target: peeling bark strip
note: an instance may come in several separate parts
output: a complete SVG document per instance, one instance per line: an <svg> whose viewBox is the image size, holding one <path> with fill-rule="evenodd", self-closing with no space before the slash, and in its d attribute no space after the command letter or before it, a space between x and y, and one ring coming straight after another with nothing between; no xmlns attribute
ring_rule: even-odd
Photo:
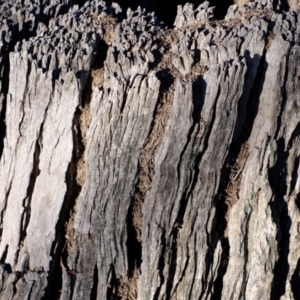
<svg viewBox="0 0 300 300"><path fill-rule="evenodd" d="M199 6L179 5L173 28L166 29L153 13L148 13L142 8L129 9L98 0L80 1L4 1L0 4L0 250L0 299L59 299L66 300L89 299L154 299L299 299L299 292L300 164L300 37L299 6L298 1L274 1L270 0L238 1L222 13L220 4L214 9L215 1L191 1ZM158 16L162 16L158 2L134 1L148 8L157 9Z"/></svg>

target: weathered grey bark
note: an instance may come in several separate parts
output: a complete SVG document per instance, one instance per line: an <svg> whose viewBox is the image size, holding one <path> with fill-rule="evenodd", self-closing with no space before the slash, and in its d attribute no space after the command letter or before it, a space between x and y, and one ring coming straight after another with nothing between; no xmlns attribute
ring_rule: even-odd
<svg viewBox="0 0 300 300"><path fill-rule="evenodd" d="M250 2L244 6L231 6L224 20L215 20L213 8L206 1L196 8L189 4L179 8L173 29L164 28L153 13L148 14L142 9L127 11L127 17L122 19L121 10L117 4L107 5L104 1L93 0L79 6L73 1L23 2L8 11L9 3L2 3L1 26L0 60L2 125L0 173L0 216L1 232L0 255L0 299L298 299L300 295L300 204L299 197L300 147L300 24L296 1L288 12L282 12L285 2L269 0Z"/></svg>

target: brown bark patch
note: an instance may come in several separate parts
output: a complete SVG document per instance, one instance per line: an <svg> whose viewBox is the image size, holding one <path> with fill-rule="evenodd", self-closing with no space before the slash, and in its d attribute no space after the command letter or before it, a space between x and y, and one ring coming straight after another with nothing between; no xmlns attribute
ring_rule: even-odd
<svg viewBox="0 0 300 300"><path fill-rule="evenodd" d="M170 29L159 33L157 37L158 45L159 43L163 50L164 49L165 54L164 52L162 59L157 65L154 70L167 70L171 73L174 78L180 78L181 76L180 72L174 67L173 62L175 55L172 51L171 46L173 44L175 44L179 42L179 40L178 35L176 31L172 29Z"/></svg>
<svg viewBox="0 0 300 300"><path fill-rule="evenodd" d="M174 59L179 55L172 50L172 45L179 43L178 31L173 29L169 29L158 34L158 40L165 52L160 62L159 62L154 70L168 70L173 77L177 79L186 80L193 82L198 78L204 74L208 69L208 67L200 64L198 60L194 57L194 63L192 67L191 72L185 76L181 74L179 70L174 66Z"/></svg>
<svg viewBox="0 0 300 300"><path fill-rule="evenodd" d="M115 295L121 300L136 300L137 298L137 281L139 276L139 272L136 268L133 275L129 280L122 278L118 279L116 284L116 288Z"/></svg>
<svg viewBox="0 0 300 300"><path fill-rule="evenodd" d="M227 206L228 210L227 208L226 220L228 220L230 207L231 208L235 203L237 203L239 199L240 183L241 185L242 174L245 164L249 155L249 147L248 143L246 143L242 145L241 150L237 158L235 163L231 169L230 180L225 191L226 193L225 202ZM225 234L226 236L226 232L225 230Z"/></svg>
<svg viewBox="0 0 300 300"><path fill-rule="evenodd" d="M100 15L92 14L93 21L92 23L94 27L98 27L101 26L104 31L104 35L103 38L104 42L108 45L111 45L113 42L115 38L115 31L117 24L117 18L104 12L103 11Z"/></svg>
<svg viewBox="0 0 300 300"><path fill-rule="evenodd" d="M92 88L94 89L95 87L99 88L103 86L104 82L104 68L102 68L98 69L92 70L92 75L91 73L92 79Z"/></svg>

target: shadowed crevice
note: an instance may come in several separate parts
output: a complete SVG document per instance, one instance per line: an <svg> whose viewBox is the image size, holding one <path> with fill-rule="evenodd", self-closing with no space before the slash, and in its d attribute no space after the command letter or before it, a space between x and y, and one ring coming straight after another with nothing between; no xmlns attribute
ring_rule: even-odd
<svg viewBox="0 0 300 300"><path fill-rule="evenodd" d="M273 283L271 293L271 299L278 300L285 294L285 288L289 270L288 256L289 252L290 234L290 230L292 221L288 213L288 208L285 200L285 196L287 192L287 184L285 180L281 180L281 178L286 178L287 174L287 161L289 156L288 151L284 152L285 145L285 141L282 137L277 142L277 160L275 165L269 169L268 174L269 182L275 199L269 204L272 212L272 218L278 229L276 239L278 243L278 250L279 258L275 265Z"/></svg>
<svg viewBox="0 0 300 300"><path fill-rule="evenodd" d="M33 156L33 167L32 172L30 177L30 181L27 190L26 198L23 201L23 205L22 205L24 209L23 213L21 217L21 228L19 246L19 250L23 246L21 246L24 242L26 238L27 234L27 228L29 224L31 215L31 199L33 194L36 181L40 173L39 165L40 161L40 155L41 151L40 142L42 138L43 125L42 123L40 130L40 135L37 141L36 140L35 150ZM17 257L16 260L17 262Z"/></svg>
<svg viewBox="0 0 300 300"><path fill-rule="evenodd" d="M161 246L162 248L158 264L159 275L160 279L160 285L157 289L154 295L153 300L158 300L162 286L163 285L165 281L165 277L164 276L163 271L165 267L165 256L167 244L166 236L166 232L163 228L161 236Z"/></svg>
<svg viewBox="0 0 300 300"><path fill-rule="evenodd" d="M93 284L90 297L90 300L97 300L97 295L98 279L98 268L96 263L94 270L93 280Z"/></svg>

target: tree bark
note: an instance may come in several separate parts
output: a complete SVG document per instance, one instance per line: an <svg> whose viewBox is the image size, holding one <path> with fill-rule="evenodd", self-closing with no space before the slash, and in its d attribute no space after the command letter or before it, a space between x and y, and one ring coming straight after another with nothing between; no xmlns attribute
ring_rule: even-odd
<svg viewBox="0 0 300 300"><path fill-rule="evenodd" d="M0 2L0 81L1 101L0 164L0 299L58 299L65 300L88 299L174 299L300 299L300 150L300 25L296 2L291 2L289 11L285 1L251 1L243 6L231 5L224 20L215 19L215 10L207 1L195 7L190 3L179 7L173 29L164 27L154 14L140 7L135 11L128 9L125 18L119 5L96 0L82 1L61 0L57 1L25 1L14 3Z"/></svg>

